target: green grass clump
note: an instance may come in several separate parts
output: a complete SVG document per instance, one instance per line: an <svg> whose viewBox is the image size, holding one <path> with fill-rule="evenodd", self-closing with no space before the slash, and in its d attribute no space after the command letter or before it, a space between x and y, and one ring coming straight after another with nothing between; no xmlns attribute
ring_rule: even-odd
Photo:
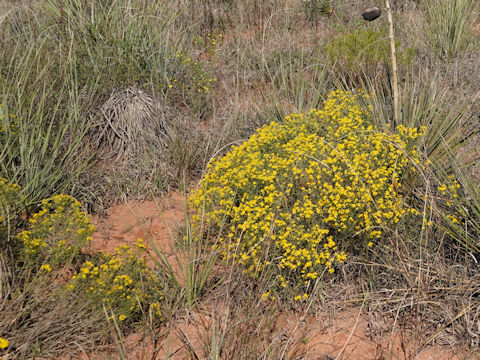
<svg viewBox="0 0 480 360"><path fill-rule="evenodd" d="M67 286L68 290L83 298L95 309L101 309L104 303L112 311L117 320L125 324L141 319L142 312L149 314L153 319L162 320L161 302L163 298L160 279L153 271L148 268L141 254L146 248L142 240L138 239L135 251L126 244L116 249L113 255L100 253L84 263L79 271L73 277Z"/></svg>
<svg viewBox="0 0 480 360"><path fill-rule="evenodd" d="M167 59L170 51L166 39L166 27L171 20L165 3L154 1L147 4L141 1L110 1L94 2L71 0L48 0L41 7L43 15L42 22L43 27L50 27L50 33L58 39L56 44L52 44L55 50L62 55L63 63L72 62L77 69L79 85L102 96L109 95L112 90L119 87L128 87L135 83L146 84L149 89L159 91L166 88Z"/></svg>
<svg viewBox="0 0 480 360"><path fill-rule="evenodd" d="M15 114L9 114L7 110L4 105L0 103L0 143L5 142L4 138L10 135L14 135L18 130L18 120Z"/></svg>
<svg viewBox="0 0 480 360"><path fill-rule="evenodd" d="M399 127L398 134L391 134L373 127L370 112L358 104L358 98L365 96L339 91L331 93L321 110L313 110L308 113L288 115L283 124L275 122L261 129L246 142L223 157L210 164L198 190L191 199L194 208L204 215L196 215L194 221L204 221L226 230L216 246L225 260L232 259L244 266L246 272L256 277L263 269L270 268L278 275L274 290L290 287L296 288L296 299L306 297L298 292L307 292L311 281L317 279L325 270L333 274L335 264L343 262L347 256L343 250L365 249L382 240L388 229L393 229L403 216L418 212L406 205L402 193L402 176L415 170L414 165L421 162L416 144L425 129Z"/></svg>
<svg viewBox="0 0 480 360"><path fill-rule="evenodd" d="M75 85L74 75L67 80L57 78L51 79L44 74L53 72L52 67L58 69L52 60L50 50L44 41L38 44L31 43L26 45L19 41L14 45L3 44L2 58L6 63L2 68L4 73L0 78L0 100L3 104L0 111L0 176L19 184L27 206L36 205L43 199L59 193L80 193L72 190L79 175L91 165L91 159L80 145L91 124L80 115L81 100L75 90L68 87ZM38 63L38 67L31 65Z"/></svg>
<svg viewBox="0 0 480 360"><path fill-rule="evenodd" d="M446 60L450 60L469 48L473 43L472 38L474 38L473 27L475 20L474 10L475 6L475 0L458 0L454 1L432 0L428 0L423 2L427 18L425 25L426 36L432 48L437 56Z"/></svg>

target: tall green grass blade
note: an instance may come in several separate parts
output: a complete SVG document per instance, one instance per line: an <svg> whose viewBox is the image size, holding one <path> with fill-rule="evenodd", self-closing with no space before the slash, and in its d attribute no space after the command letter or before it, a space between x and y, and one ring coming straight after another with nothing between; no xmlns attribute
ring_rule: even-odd
<svg viewBox="0 0 480 360"><path fill-rule="evenodd" d="M455 0L451 1L441 0L426 0L423 3L427 17L424 29L430 44L437 56L446 60L450 60L469 48L472 44L475 0Z"/></svg>

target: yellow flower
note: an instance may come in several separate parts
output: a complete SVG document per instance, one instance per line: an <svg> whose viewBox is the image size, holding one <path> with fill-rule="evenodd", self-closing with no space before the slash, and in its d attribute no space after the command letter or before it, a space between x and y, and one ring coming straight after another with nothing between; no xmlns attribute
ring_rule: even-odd
<svg viewBox="0 0 480 360"><path fill-rule="evenodd" d="M155 302L151 304L150 307L156 316L161 317L162 315L161 308L161 304L159 302Z"/></svg>
<svg viewBox="0 0 480 360"><path fill-rule="evenodd" d="M269 297L271 292L270 290L268 291L263 294L262 295L262 300L266 301Z"/></svg>
<svg viewBox="0 0 480 360"><path fill-rule="evenodd" d="M439 190L437 191L444 192L447 190L447 186L444 184L442 185L437 188Z"/></svg>
<svg viewBox="0 0 480 360"><path fill-rule="evenodd" d="M126 315L122 314L119 316L119 320L122 321L123 321L128 317Z"/></svg>
<svg viewBox="0 0 480 360"><path fill-rule="evenodd" d="M45 264L41 266L40 269L41 270L45 270L47 272L51 272L52 270L51 266L49 264Z"/></svg>
<svg viewBox="0 0 480 360"><path fill-rule="evenodd" d="M9 345L9 341L6 339L0 337L0 349L4 349L8 347Z"/></svg>
<svg viewBox="0 0 480 360"><path fill-rule="evenodd" d="M137 247L141 249L145 250L147 249L145 244L141 238L138 238L136 244Z"/></svg>

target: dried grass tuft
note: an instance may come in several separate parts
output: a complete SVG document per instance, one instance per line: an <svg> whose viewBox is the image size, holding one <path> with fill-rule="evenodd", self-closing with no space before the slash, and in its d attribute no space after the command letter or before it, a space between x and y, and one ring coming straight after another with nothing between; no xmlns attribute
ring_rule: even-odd
<svg viewBox="0 0 480 360"><path fill-rule="evenodd" d="M114 92L102 106L95 120L94 132L91 137L96 139L94 143L96 148L101 150L99 156L105 159L128 159L133 155L145 152L149 147L149 145L158 146L165 146L168 130L168 125L166 119L166 112L160 101L145 91L135 86L133 86L119 92Z"/></svg>
<svg viewBox="0 0 480 360"><path fill-rule="evenodd" d="M11 286L12 274L9 266L8 261L6 254L0 252L0 308L2 307L2 303L7 299L11 291Z"/></svg>
<svg viewBox="0 0 480 360"><path fill-rule="evenodd" d="M15 290L10 292L0 303L0 328L3 336L9 340L8 354L13 358L23 359L28 358L57 358L62 354L80 351L86 353L102 347L110 338L109 330L105 323L104 313L100 310L94 312L88 304L68 294L62 294L58 292L61 281L61 277L51 282L42 282L37 278L32 282L25 284L15 283Z"/></svg>

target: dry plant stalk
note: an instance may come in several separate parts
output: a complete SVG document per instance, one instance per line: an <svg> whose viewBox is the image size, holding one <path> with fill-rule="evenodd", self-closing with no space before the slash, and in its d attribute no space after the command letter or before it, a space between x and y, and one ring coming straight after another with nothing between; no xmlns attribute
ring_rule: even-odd
<svg viewBox="0 0 480 360"><path fill-rule="evenodd" d="M393 22L393 18L389 0L385 0L385 4L387 15L389 27L389 35L391 51L392 70L393 82L394 109L394 118L391 127L392 133L395 129L395 127L398 122L399 112L398 108L399 98L398 75L398 71L396 57L396 52L394 32Z"/></svg>

